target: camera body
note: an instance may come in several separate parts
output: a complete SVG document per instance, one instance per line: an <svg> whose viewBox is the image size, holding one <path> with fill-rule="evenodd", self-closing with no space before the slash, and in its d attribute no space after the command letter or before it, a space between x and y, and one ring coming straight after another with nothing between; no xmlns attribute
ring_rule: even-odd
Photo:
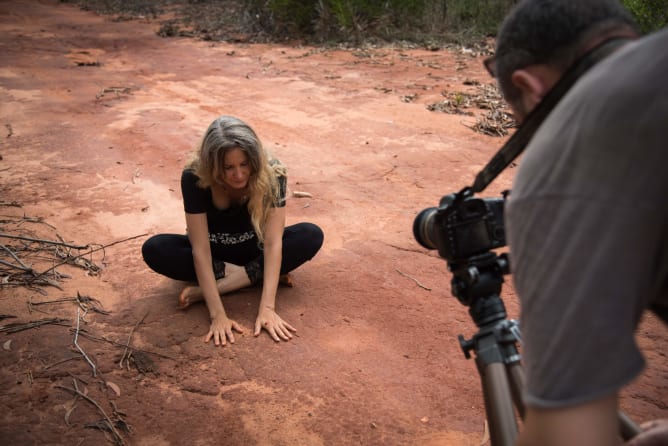
<svg viewBox="0 0 668 446"><path fill-rule="evenodd" d="M470 196L463 197L456 194L449 194L441 198L439 206L425 209L418 214L414 221L413 230L415 238L423 247L430 249L438 249L439 255L449 262L462 262L472 257L506 245L503 208L506 198L477 198Z"/></svg>

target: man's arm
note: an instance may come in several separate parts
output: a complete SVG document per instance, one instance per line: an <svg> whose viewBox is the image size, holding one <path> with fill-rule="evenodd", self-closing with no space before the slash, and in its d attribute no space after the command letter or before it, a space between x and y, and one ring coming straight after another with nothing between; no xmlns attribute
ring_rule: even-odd
<svg viewBox="0 0 668 446"><path fill-rule="evenodd" d="M613 446L623 444L619 435L619 430L617 394L577 406L559 409L543 409L527 408L525 420L518 446Z"/></svg>

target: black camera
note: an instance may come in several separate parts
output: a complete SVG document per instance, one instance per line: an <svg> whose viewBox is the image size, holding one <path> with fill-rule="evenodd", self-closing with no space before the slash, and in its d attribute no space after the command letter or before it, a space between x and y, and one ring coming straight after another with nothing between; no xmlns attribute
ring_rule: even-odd
<svg viewBox="0 0 668 446"><path fill-rule="evenodd" d="M506 245L503 213L505 198L479 198L457 194L450 194L442 197L439 206L425 209L419 213L415 219L413 226L414 237L424 247L430 249L438 249L439 255L450 262L463 261L471 257Z"/></svg>

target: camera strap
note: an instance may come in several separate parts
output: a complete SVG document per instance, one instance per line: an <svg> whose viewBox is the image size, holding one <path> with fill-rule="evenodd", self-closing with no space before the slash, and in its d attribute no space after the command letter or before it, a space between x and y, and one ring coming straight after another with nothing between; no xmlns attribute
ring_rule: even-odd
<svg viewBox="0 0 668 446"><path fill-rule="evenodd" d="M478 173L472 186L463 189L458 195L468 196L482 191L518 156L522 153L535 133L549 114L562 98L583 74L598 62L607 56L623 44L629 42L629 37L616 37L606 41L587 53L568 69L555 85L536 106L529 114L524 122L494 156L482 170Z"/></svg>

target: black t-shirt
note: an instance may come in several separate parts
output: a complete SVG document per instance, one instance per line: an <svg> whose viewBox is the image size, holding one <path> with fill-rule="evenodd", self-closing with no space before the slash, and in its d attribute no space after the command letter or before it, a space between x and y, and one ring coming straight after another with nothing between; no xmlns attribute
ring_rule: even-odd
<svg viewBox="0 0 668 446"><path fill-rule="evenodd" d="M187 168L182 171L181 184L185 212L193 214L206 213L210 241L212 249L242 245L250 242L257 243L257 236L252 224L247 204L235 205L225 209L219 209L215 207L212 197L212 192L210 188L201 188L197 185L198 179L193 170ZM286 203L286 185L287 181L285 176L278 176L279 195L273 207L284 207Z"/></svg>

